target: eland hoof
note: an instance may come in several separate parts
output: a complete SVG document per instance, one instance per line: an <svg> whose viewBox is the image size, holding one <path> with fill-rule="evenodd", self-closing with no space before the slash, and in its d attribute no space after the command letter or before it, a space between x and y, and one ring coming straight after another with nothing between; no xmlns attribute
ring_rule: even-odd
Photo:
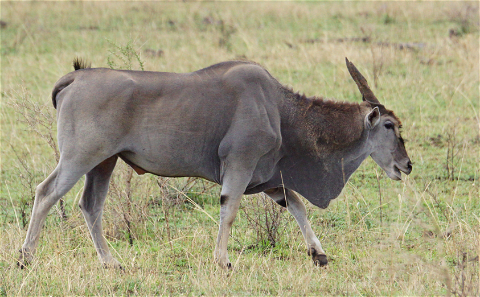
<svg viewBox="0 0 480 297"><path fill-rule="evenodd" d="M20 260L17 260L17 266L21 269L27 268L26 267L28 264L28 262L21 260L23 259L18 259Z"/></svg>
<svg viewBox="0 0 480 297"><path fill-rule="evenodd" d="M233 269L233 266L229 260L228 262L228 258L226 261L222 261L217 259L215 261L220 268L226 270L230 271L231 270Z"/></svg>
<svg viewBox="0 0 480 297"><path fill-rule="evenodd" d="M315 265L320 267L325 266L328 264L327 256L323 254L318 254L314 257L312 257L313 260Z"/></svg>
<svg viewBox="0 0 480 297"><path fill-rule="evenodd" d="M22 248L22 249L19 250L20 254L20 255L17 261L17 266L21 269L23 269L31 263L33 259L33 257L31 253Z"/></svg>
<svg viewBox="0 0 480 297"><path fill-rule="evenodd" d="M308 253L312 258L313 261L316 266L321 266L319 267L326 266L328 263L327 256L324 254L319 254L314 248L310 248L308 252Z"/></svg>
<svg viewBox="0 0 480 297"><path fill-rule="evenodd" d="M219 263L218 262L219 267L223 269L224 270L229 271L233 270L233 265L229 262L227 263L226 263L222 265Z"/></svg>
<svg viewBox="0 0 480 297"><path fill-rule="evenodd" d="M108 269L112 268L114 269L118 269L122 271L125 271L124 267L114 258L112 257L108 257L110 258L106 261L102 261L103 267L104 269Z"/></svg>

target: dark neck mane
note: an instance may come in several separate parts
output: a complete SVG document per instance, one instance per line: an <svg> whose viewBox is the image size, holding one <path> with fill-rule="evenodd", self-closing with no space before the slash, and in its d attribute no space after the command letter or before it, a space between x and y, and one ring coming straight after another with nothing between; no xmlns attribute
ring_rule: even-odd
<svg viewBox="0 0 480 297"><path fill-rule="evenodd" d="M317 153L324 153L330 151L337 150L346 147L360 139L364 130L363 118L366 113L367 107L363 104L345 102L341 102L315 97L309 97L292 91L291 89L285 88L284 93L286 100L285 111L288 115L290 125L297 127L301 127L303 131L302 135L297 135L302 138L305 145L310 149L314 148Z"/></svg>

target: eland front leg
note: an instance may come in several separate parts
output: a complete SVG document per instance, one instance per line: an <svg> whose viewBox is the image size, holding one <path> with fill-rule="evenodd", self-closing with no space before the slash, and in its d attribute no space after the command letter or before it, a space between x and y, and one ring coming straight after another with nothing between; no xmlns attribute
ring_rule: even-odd
<svg viewBox="0 0 480 297"><path fill-rule="evenodd" d="M247 169L243 166L233 166L228 170L226 171L223 178L220 202L221 204L219 229L214 256L215 262L221 267L231 269L232 266L228 256L227 247L231 228L237 214L242 196L247 186L251 179L253 170Z"/></svg>
<svg viewBox="0 0 480 297"><path fill-rule="evenodd" d="M276 202L287 209L295 218L300 228L307 245L307 249L308 255L310 255L315 265L323 266L328 264L326 255L318 239L314 233L307 218L305 205L303 203L299 198L292 190L281 188L277 188L263 191Z"/></svg>

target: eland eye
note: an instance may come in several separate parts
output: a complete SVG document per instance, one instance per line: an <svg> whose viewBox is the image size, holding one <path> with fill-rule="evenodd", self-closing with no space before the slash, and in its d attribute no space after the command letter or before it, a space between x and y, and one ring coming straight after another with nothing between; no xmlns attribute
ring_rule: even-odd
<svg viewBox="0 0 480 297"><path fill-rule="evenodd" d="M394 129L394 124L391 122L386 122L384 126L385 126L386 129Z"/></svg>

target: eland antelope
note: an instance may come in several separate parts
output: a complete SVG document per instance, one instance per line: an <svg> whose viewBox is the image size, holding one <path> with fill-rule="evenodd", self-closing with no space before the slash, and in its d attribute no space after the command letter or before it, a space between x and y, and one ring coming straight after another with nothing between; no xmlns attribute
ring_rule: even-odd
<svg viewBox="0 0 480 297"><path fill-rule="evenodd" d="M332 199L337 197L351 175L369 155L391 179L401 180L401 173L410 174L412 166L399 131L401 124L397 116L378 101L362 75L353 64L346 59L347 69L358 87L363 99L361 103L338 102L316 97L306 97L282 85L262 67L252 62L238 61L223 62L191 73L168 73L90 68L77 59L73 62L75 70L59 79L52 92L53 105L57 110L58 143L61 156L57 167L37 188L31 219L18 263L21 268L32 260L46 216L51 208L82 176L86 175L84 191L79 203L101 263L106 266L121 267L120 263L111 255L102 230L102 213L111 175L119 157L140 174L149 173L160 176L177 177L200 177L221 185L220 204L220 221L214 259L222 268L232 267L227 252L227 241L243 195L263 192L289 211L297 221L307 245L307 251L316 265L327 265L327 258L307 219L305 206L299 198L297 193L319 208L326 208Z"/></svg>

